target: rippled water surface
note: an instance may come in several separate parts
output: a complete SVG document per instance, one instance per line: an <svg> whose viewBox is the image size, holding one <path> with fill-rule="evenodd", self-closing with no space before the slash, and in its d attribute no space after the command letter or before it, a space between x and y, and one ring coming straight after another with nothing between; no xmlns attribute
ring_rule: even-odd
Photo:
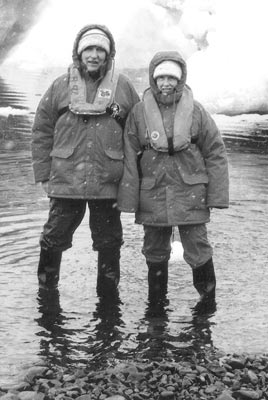
<svg viewBox="0 0 268 400"><path fill-rule="evenodd" d="M120 295L114 302L100 302L96 294L96 254L92 250L87 215L75 234L73 247L63 254L59 291L49 298L39 297L36 275L39 252L38 242L41 229L47 217L48 201L40 187L34 185L30 157L30 131L35 108L40 97L57 71L40 75L31 73L23 75L2 70L0 81L0 231L0 385L13 381L26 369L41 360L48 360L60 366L72 364L78 366L93 362L107 363L114 359L165 357L177 357L190 351L200 351L205 347L214 347L229 353L238 352L267 353L268 324L268 250L268 166L267 149L228 144L231 186L231 204L228 210L214 210L208 227L210 239L214 247L214 259L217 277L217 310L210 316L195 316L193 309L198 297L192 285L191 271L181 257L174 255L169 267L169 303L155 313L147 307L147 272L144 258L140 253L143 235L142 227L135 225L132 214L122 214L125 244L122 249Z"/></svg>

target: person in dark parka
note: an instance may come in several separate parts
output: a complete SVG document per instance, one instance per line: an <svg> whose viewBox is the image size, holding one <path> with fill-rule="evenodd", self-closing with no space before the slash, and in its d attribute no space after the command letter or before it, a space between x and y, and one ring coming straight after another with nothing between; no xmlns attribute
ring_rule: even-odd
<svg viewBox="0 0 268 400"><path fill-rule="evenodd" d="M115 46L113 36L106 26L94 24L85 26L78 33L73 45L73 62L66 73L55 80L41 99L34 119L32 142L32 156L35 181L41 182L50 199L50 207L48 220L44 226L40 241L41 250L38 271L39 287L46 289L54 288L58 285L62 252L72 246L73 234L82 221L87 205L90 211L90 218L89 222L94 250L98 252L98 270L97 285L98 293L102 294L117 287L120 277L120 249L123 242L120 212L116 207L116 201L119 182L123 172L123 129L125 120L129 111L139 100L138 94L127 77L114 70Z"/></svg>
<svg viewBox="0 0 268 400"><path fill-rule="evenodd" d="M118 198L118 208L124 212L135 212L136 223L144 225L144 241L142 250L148 266L149 298L158 298L166 294L168 278L168 262L171 251L171 238L173 226L178 228L186 262L192 267L193 283L199 294L202 302L215 298L216 279L212 256L213 252L207 236L206 224L210 221L210 209L215 208L227 208L229 201L229 184L227 155L221 135L214 121L201 104L194 100L190 87L186 85L187 67L185 62L177 51L165 51L155 54L149 66L150 87L144 92L143 100L134 106L127 119L124 136L124 173L120 183Z"/></svg>

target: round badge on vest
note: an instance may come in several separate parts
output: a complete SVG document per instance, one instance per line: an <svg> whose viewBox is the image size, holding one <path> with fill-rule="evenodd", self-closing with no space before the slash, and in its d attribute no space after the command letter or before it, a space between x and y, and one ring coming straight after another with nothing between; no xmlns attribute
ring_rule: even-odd
<svg viewBox="0 0 268 400"><path fill-rule="evenodd" d="M151 139L154 141L158 140L160 136L159 132L157 131L153 131L151 134Z"/></svg>

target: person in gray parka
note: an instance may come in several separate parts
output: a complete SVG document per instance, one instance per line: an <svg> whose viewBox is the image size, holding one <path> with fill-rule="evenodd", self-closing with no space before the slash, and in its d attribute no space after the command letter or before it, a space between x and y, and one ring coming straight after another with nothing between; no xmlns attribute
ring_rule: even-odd
<svg viewBox="0 0 268 400"><path fill-rule="evenodd" d="M215 122L201 104L194 100L190 87L186 85L187 67L185 62L177 51L164 51L156 54L149 65L149 76L150 86L144 93L143 100L134 106L127 119L124 136L124 173L120 184L118 196L118 208L124 212L135 212L136 223L144 225L144 241L142 250L148 266L149 299L156 300L166 295L168 278L168 262L171 251L171 238L173 227L178 227L185 260L192 269L194 285L200 295L200 302L215 301L216 279L212 256L212 248L208 240L206 225L210 219L210 209L215 208L227 208L229 201L229 185L227 156L224 144Z"/></svg>
<svg viewBox="0 0 268 400"><path fill-rule="evenodd" d="M139 100L138 94L127 77L117 73L114 68L115 48L114 38L108 28L102 25L92 24L82 28L75 39L73 49L73 62L66 73L55 80L41 99L34 119L32 142L32 156L35 181L41 182L50 199L50 207L48 220L44 226L40 241L41 250L38 271L39 287L46 289L54 288L58 285L62 252L72 246L73 234L82 221L87 205L90 211L90 218L89 222L94 250L98 251L98 268L97 287L98 293L102 295L116 288L120 277L120 249L123 242L120 212L116 207L116 201L119 182L123 172L123 128L128 112Z"/></svg>

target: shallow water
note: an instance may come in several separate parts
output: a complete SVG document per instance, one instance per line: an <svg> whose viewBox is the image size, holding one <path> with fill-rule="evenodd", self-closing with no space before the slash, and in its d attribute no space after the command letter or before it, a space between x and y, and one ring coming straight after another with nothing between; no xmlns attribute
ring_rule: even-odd
<svg viewBox="0 0 268 400"><path fill-rule="evenodd" d="M214 259L217 277L217 309L209 316L198 316L192 311L198 297L192 285L191 271L180 256L170 262L168 304L156 313L147 307L147 270L141 251L143 234L142 227L133 224L134 219L131 214L122 214L125 244L122 249L120 292L117 301L106 303L100 302L96 294L96 253L92 252L87 213L75 235L73 247L63 254L59 291L50 299L39 296L36 275L39 252L38 242L41 229L47 217L48 201L41 188L33 183L30 155L30 129L37 102L51 80L52 74L46 72L41 78L37 73L16 74L3 70L0 82L0 169L0 303L0 385L15 381L29 367L41 360L48 360L60 366L70 365L81 366L90 363L108 364L114 359L169 357L176 359L182 355L214 347L229 353L237 352L262 353L267 352L268 322L268 262L267 258L268 206L268 166L267 149L235 145L228 142L228 155L230 164L231 204L229 210L212 210L212 222L208 226L209 236L214 248Z"/></svg>

